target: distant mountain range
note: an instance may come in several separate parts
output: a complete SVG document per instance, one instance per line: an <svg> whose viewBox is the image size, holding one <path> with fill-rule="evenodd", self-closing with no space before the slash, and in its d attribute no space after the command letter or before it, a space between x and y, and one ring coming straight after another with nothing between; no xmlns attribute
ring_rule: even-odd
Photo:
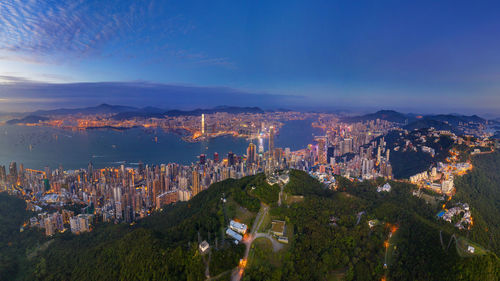
<svg viewBox="0 0 500 281"><path fill-rule="evenodd" d="M342 119L345 122L358 122L369 121L378 119L398 123L404 126L402 127L409 130L428 128L432 127L438 130L448 130L457 134L463 134L462 130L457 127L461 124L465 124L470 122L478 124L484 124L488 121L476 115L466 116L468 115L450 114L426 115L421 116L412 113L408 114L401 113L393 110L382 110L380 111L360 116L346 117Z"/></svg>
<svg viewBox="0 0 500 281"><path fill-rule="evenodd" d="M154 118L152 117L162 118L165 116L192 116L204 114L211 114L221 112L236 114L243 113L264 113L265 111L260 108L256 107L245 107L223 106L219 106L209 109L196 109L187 111L181 110L170 110L161 112L156 110L153 111L147 108L139 109L139 110L123 112L116 114L113 118L117 120L123 120L133 118Z"/></svg>
<svg viewBox="0 0 500 281"><path fill-rule="evenodd" d="M131 111L135 111L140 110L135 107L115 105L102 104L94 107L67 109L66 108L50 110L39 110L31 113L30 115L42 116L53 115L67 115L82 114L86 115L91 114L110 114Z"/></svg>
<svg viewBox="0 0 500 281"><path fill-rule="evenodd" d="M33 112L24 114L24 117L21 117L7 121L7 124L12 125L22 123L37 123L40 121L44 121L49 120L51 116L78 115L108 114L113 115L112 118L118 120L124 120L134 118L163 118L166 116L192 116L204 114L211 114L221 112L236 114L241 113L264 113L265 111L258 107L217 106L217 107L205 109L183 110L168 110L151 106L140 108L128 106L102 104L94 107L90 107L69 109L66 108L50 110L40 110Z"/></svg>

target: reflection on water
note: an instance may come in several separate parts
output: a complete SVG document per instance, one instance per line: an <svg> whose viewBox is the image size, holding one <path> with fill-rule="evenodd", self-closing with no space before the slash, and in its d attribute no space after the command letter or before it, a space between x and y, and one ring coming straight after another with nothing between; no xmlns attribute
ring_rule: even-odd
<svg viewBox="0 0 500 281"><path fill-rule="evenodd" d="M160 130L145 130L138 128L121 131L103 129L72 132L55 128L47 127L4 126L0 128L0 164L7 165L12 161L23 163L27 168L42 169L45 165L55 168L61 165L66 169L85 168L90 160L96 167L115 166L122 164L133 165L141 161L145 163L154 164L174 162L188 164L196 160L198 155L204 153L210 157L216 151L222 156L232 151L238 154L244 154L248 145L248 140L226 136L197 143L189 143L182 141L180 135ZM293 150L302 149L313 140L313 134L320 135L321 131L310 126L311 120L288 121L275 140L276 146L289 147Z"/></svg>

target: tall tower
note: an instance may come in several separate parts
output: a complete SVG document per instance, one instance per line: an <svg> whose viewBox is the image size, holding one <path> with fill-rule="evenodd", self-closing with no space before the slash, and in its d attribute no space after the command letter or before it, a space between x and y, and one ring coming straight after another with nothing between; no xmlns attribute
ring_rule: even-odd
<svg viewBox="0 0 500 281"><path fill-rule="evenodd" d="M386 162L389 163L390 161L389 160L390 154L390 150L388 147L386 150Z"/></svg>
<svg viewBox="0 0 500 281"><path fill-rule="evenodd" d="M275 127L271 126L269 132L269 151L272 155L274 148L274 128Z"/></svg>
<svg viewBox="0 0 500 281"><path fill-rule="evenodd" d="M205 133L205 117L203 113L201 116L201 132L203 136Z"/></svg>
<svg viewBox="0 0 500 281"><path fill-rule="evenodd" d="M195 168L192 173L193 178L192 181L192 188L193 196L197 195L201 190L200 189L200 177L198 172Z"/></svg>
<svg viewBox="0 0 500 281"><path fill-rule="evenodd" d="M11 162L9 166L9 176L12 183L16 183L18 178L17 163L15 162Z"/></svg>
<svg viewBox="0 0 500 281"><path fill-rule="evenodd" d="M317 137L316 140L318 144L318 158L319 164L327 164L327 153L326 149L327 145L327 141L326 137Z"/></svg>
<svg viewBox="0 0 500 281"><path fill-rule="evenodd" d="M259 154L262 154L264 151L263 138L261 137L259 137L259 145L258 150Z"/></svg>
<svg viewBox="0 0 500 281"><path fill-rule="evenodd" d="M250 163L255 163L256 161L256 145L252 143L250 143L247 149L247 162Z"/></svg>
<svg viewBox="0 0 500 281"><path fill-rule="evenodd" d="M377 151L377 163L380 164L381 160L381 148L382 147L378 146Z"/></svg>

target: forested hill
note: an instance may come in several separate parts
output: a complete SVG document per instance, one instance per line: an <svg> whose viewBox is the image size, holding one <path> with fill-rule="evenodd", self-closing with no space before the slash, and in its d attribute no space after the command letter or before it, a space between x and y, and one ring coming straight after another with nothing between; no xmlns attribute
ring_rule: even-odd
<svg viewBox="0 0 500 281"><path fill-rule="evenodd" d="M471 205L475 225L470 233L470 237L493 251L500 256L500 152L497 151L493 153L472 156L473 169L470 173L455 180L455 184L457 188L457 193L453 200L467 202Z"/></svg>
<svg viewBox="0 0 500 281"><path fill-rule="evenodd" d="M2 222L15 210L21 212L6 235L2 232L0 259L11 262L0 265L0 280L205 280L207 273L218 280L228 280L232 270L244 255L244 245L237 246L222 234L229 219L237 218L251 226L259 211L264 218L256 231L266 234L271 226L271 220L285 221L289 244L276 248L265 236L253 242L243 280L380 280L383 276L390 280L500 280L500 263L494 244L489 244L482 233L459 231L452 225L436 218L436 213L442 205L413 196L414 185L391 181L392 191L377 193L376 186L386 183L381 179L375 181L353 182L341 177L337 178L339 186L337 191L328 190L305 172L291 170L289 176L290 182L284 186L281 207L278 203L279 186L267 184L265 175L261 174L236 180L231 179L214 184L189 201L168 206L133 225L96 224L94 231L76 236L70 233L58 234L51 238L45 238L33 230L19 233L14 227L29 214L25 213L23 201L4 195L0 196L1 202L14 202L7 211L0 203L0 217ZM200 240L207 240L211 246L210 255L201 255L197 248ZM20 241L18 251L6 251L6 241ZM478 250L474 255L464 252L463 247L475 242ZM486 212L471 200L474 216L480 217ZM491 216L484 216L483 220L486 224L495 223L492 216L499 213L493 208ZM22 243L26 238L29 246L23 248ZM477 196L464 189L464 195ZM496 195L488 194L493 204ZM475 169L484 169L478 162ZM485 179L493 174L485 173ZM491 154L492 160L499 156ZM471 183L476 178L471 174Z"/></svg>

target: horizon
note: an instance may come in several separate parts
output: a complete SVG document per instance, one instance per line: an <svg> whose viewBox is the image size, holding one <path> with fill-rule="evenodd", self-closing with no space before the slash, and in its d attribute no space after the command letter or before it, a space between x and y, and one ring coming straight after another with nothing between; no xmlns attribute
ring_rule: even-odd
<svg viewBox="0 0 500 281"><path fill-rule="evenodd" d="M316 107L304 108L288 107L276 107L252 105L245 106L221 104L203 107L204 106L164 107L151 105L138 106L122 104L113 104L104 102L92 105L84 106L76 106L78 105L63 107L54 106L46 108L37 108L32 110L20 111L0 111L0 114L5 115L13 114L27 116L35 115L40 111L67 110L74 110L91 108L95 108L103 106L118 107L130 107L132 111L151 108L164 110L165 112L173 110L187 111L200 110L215 109L219 107L254 108L258 108L264 111L280 111L311 112L339 114L341 116L360 116L368 114L377 113L384 111L391 111L407 115L421 115L425 116L440 115L471 116L478 116L487 120L494 120L500 118L500 114L468 112L464 113L455 112L413 111L398 110L391 108L377 107L365 108L360 107L344 108L334 108L330 107L326 108Z"/></svg>

